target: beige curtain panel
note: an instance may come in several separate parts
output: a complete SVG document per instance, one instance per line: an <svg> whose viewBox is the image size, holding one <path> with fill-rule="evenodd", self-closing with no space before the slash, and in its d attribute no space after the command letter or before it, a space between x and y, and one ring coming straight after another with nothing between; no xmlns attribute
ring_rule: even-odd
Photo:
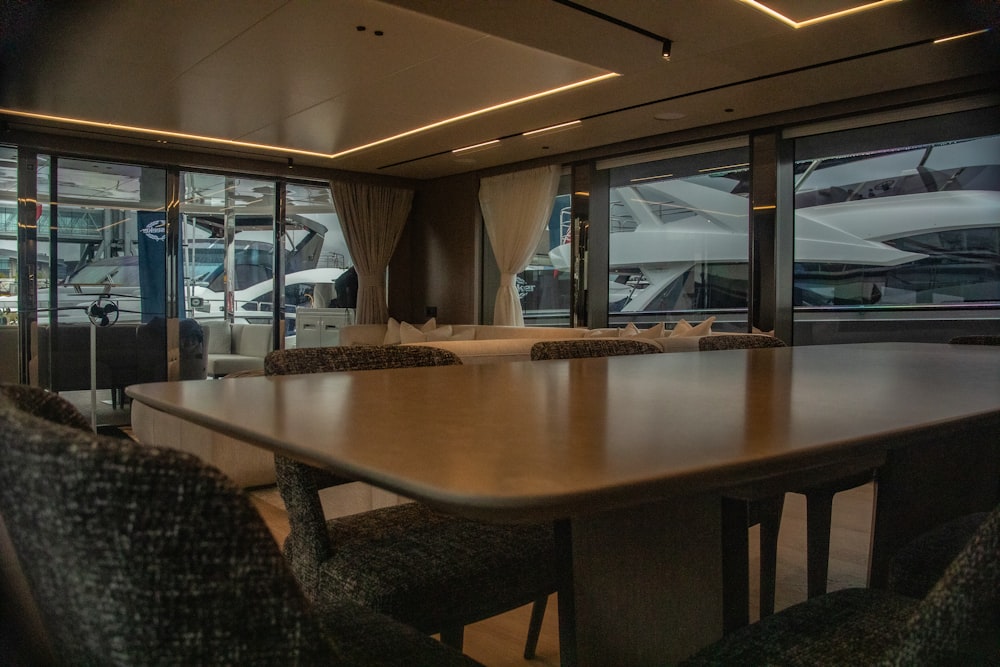
<svg viewBox="0 0 1000 667"><path fill-rule="evenodd" d="M356 317L356 323L385 323L389 319L385 291L385 275L388 263L397 244L411 208L414 191L404 189L357 183L331 182L334 202L344 236L358 275L358 295Z"/></svg>
<svg viewBox="0 0 1000 667"><path fill-rule="evenodd" d="M515 276L526 268L534 252L537 241L549 217L558 188L561 169L558 165L544 167L485 178L480 180L479 198L487 231L501 275L500 286L497 292L493 323L497 325L524 326L523 313L515 286Z"/></svg>

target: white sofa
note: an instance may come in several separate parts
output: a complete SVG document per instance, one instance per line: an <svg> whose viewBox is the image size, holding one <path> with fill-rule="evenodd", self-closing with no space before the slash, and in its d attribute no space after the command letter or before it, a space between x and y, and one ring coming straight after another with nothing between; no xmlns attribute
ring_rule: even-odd
<svg viewBox="0 0 1000 667"><path fill-rule="evenodd" d="M713 318L695 327L684 322L669 330L660 325L650 329L641 330L632 326L598 329L555 327L520 327L489 325L438 325L433 320L418 326L411 325L407 328L393 320L386 324L360 324L343 327L340 334L340 345L373 344L395 344L431 346L448 350L454 353L466 364L490 363L501 361L530 361L530 349L535 342L590 337L610 337L631 336L654 345L663 352L698 351L698 339L703 335L715 335L710 330ZM403 330L400 335L394 335L393 327Z"/></svg>
<svg viewBox="0 0 1000 667"><path fill-rule="evenodd" d="M219 377L240 371L263 370L265 356L273 347L273 333L271 324L228 323L221 320L209 320L201 322L207 339L207 355L206 372L209 377Z"/></svg>

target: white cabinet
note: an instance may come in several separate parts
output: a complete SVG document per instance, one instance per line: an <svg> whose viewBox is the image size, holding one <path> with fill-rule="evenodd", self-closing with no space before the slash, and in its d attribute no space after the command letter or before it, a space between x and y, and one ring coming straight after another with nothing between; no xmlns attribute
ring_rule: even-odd
<svg viewBox="0 0 1000 667"><path fill-rule="evenodd" d="M335 346L339 344L340 334L340 328L349 324L353 323L354 315L352 310L344 308L296 308L296 347L320 347Z"/></svg>

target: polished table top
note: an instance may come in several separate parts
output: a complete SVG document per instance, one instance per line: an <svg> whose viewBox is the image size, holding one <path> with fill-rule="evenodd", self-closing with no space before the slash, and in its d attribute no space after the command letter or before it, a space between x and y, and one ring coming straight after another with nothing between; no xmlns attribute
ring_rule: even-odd
<svg viewBox="0 0 1000 667"><path fill-rule="evenodd" d="M534 362L144 384L126 390L134 400L261 446L299 457L470 518L515 521L564 518L656 499L748 483L762 477L834 463L853 455L891 448L900 435L943 424L983 418L1000 424L1000 349L979 346L891 343L877 343Z"/></svg>

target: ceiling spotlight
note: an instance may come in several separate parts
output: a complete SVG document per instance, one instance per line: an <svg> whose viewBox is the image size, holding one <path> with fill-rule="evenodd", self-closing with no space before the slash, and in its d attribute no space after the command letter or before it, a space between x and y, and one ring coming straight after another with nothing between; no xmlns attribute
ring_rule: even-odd
<svg viewBox="0 0 1000 667"><path fill-rule="evenodd" d="M288 169L293 169L294 167L294 162L292 157L288 157L287 159L287 163Z"/></svg>
<svg viewBox="0 0 1000 667"><path fill-rule="evenodd" d="M664 60L669 61L671 57L672 41L668 39L664 39L662 43L662 56Z"/></svg>

